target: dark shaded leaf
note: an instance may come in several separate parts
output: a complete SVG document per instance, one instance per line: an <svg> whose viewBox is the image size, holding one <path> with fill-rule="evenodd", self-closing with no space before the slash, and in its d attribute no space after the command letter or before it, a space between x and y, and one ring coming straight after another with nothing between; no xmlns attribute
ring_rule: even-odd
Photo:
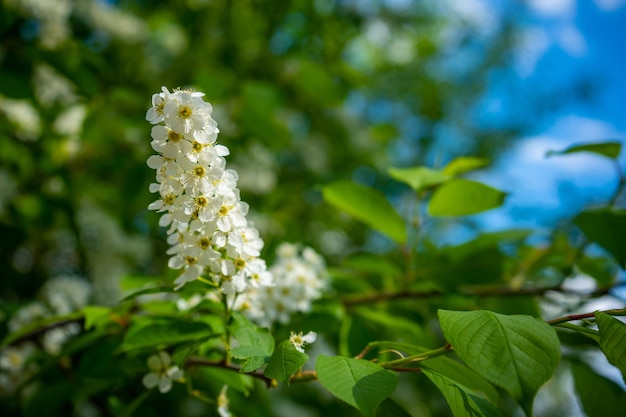
<svg viewBox="0 0 626 417"><path fill-rule="evenodd" d="M626 235L626 210L616 210L608 208L589 210L580 213L572 222L579 227L587 237L587 238L601 246L613 256L619 264L622 269L626 261L626 239L622 238Z"/></svg>

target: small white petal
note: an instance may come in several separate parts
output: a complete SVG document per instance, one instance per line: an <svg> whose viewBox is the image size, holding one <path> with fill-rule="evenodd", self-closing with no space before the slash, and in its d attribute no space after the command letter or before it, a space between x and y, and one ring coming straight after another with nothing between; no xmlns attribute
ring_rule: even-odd
<svg viewBox="0 0 626 417"><path fill-rule="evenodd" d="M161 393L165 393L169 391L172 387L172 382L170 378L164 375L160 377L158 385L159 385L159 390Z"/></svg>
<svg viewBox="0 0 626 417"><path fill-rule="evenodd" d="M153 388L158 385L159 380L159 376L155 373L152 372L147 374L143 377L142 382L145 387L149 389Z"/></svg>

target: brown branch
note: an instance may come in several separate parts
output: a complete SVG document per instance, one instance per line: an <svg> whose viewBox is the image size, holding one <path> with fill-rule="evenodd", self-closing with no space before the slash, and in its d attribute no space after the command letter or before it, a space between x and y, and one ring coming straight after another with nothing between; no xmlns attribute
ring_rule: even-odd
<svg viewBox="0 0 626 417"><path fill-rule="evenodd" d="M583 320L589 318L595 318L595 312L586 313L570 315L546 321L547 324L551 325L555 325L571 321L579 320ZM622 316L626 315L626 307L621 309L616 309L600 311L600 312L611 315Z"/></svg>
<svg viewBox="0 0 626 417"><path fill-rule="evenodd" d="M489 297L496 296L501 297L524 296L536 296L543 295L548 292L553 291L570 294L578 294L591 297L605 295L614 287L601 288L589 293L581 293L565 289L560 285L546 287L528 288L515 289L507 286L503 287L479 288L461 288L456 291L459 294L478 297ZM442 290L429 290L427 291L410 291L380 292L374 293L353 295L344 297L340 300L344 306L349 307L366 304L370 304L387 301L401 299L418 299L439 297L445 294Z"/></svg>

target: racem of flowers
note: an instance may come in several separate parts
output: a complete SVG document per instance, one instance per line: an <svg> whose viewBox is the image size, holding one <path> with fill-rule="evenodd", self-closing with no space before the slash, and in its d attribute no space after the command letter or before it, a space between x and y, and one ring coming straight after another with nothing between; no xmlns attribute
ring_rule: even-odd
<svg viewBox="0 0 626 417"><path fill-rule="evenodd" d="M150 184L150 191L159 194L159 198L148 207L162 214L159 224L163 227L168 227L169 267L182 271L175 282L177 288L200 277L216 285L222 293L231 296L245 291L249 286L256 287L272 285L272 278L266 267L265 261L259 257L263 244L257 229L247 222L248 205L240 200L236 171L226 168L225 156L229 154L228 148L216 143L219 130L215 121L211 116L212 106L203 100L204 93L182 90L170 91L163 86L162 92L152 95L152 107L147 111L146 119L153 124L151 145L158 154L150 157L147 162L148 166L156 170L156 183Z"/></svg>

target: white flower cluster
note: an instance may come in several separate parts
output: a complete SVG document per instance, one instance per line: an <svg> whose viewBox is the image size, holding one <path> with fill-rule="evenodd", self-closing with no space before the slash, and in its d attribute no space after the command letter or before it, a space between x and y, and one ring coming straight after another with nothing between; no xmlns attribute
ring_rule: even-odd
<svg viewBox="0 0 626 417"><path fill-rule="evenodd" d="M251 288L238 298L238 308L244 312L250 319L263 326L268 326L275 322L287 323L292 314L298 312L307 312L311 310L312 302L322 296L322 292L327 286L328 276L324 259L311 248L307 247L301 250L299 246L291 243L282 243L277 250L277 260L270 270L274 280L274 286L268 287Z"/></svg>
<svg viewBox="0 0 626 417"><path fill-rule="evenodd" d="M148 208L164 214L159 218L161 227L168 226L168 242L171 246L167 253L171 256L168 264L170 268L183 270L175 282L177 288L200 277L211 280L225 294L232 295L240 293L251 287L271 285L271 275L267 270L265 261L259 258L263 243L256 228L247 222L248 205L241 201L237 184L238 176L234 170L227 169L224 157L229 154L228 148L216 143L218 132L217 123L211 118L212 106L203 100L203 93L181 90L170 91L163 86L162 92L152 95L152 107L147 111L146 119L153 124L151 146L159 153L148 158L148 166L156 170L156 183L151 184L150 191L159 194L159 199L152 203Z"/></svg>

